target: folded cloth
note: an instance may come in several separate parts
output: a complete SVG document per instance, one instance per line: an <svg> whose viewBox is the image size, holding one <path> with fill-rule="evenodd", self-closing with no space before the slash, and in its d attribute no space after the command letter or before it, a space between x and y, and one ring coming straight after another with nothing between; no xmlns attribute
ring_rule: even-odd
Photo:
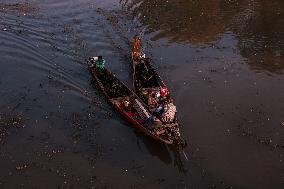
<svg viewBox="0 0 284 189"><path fill-rule="evenodd" d="M167 123L168 122L173 122L175 118L176 110L176 106L172 103L170 103L166 105L168 107L164 109L167 110L162 114L161 119L162 121Z"/></svg>

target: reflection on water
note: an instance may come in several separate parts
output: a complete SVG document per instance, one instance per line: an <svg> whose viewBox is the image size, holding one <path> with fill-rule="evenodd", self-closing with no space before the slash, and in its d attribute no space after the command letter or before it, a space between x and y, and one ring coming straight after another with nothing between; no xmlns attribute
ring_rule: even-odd
<svg viewBox="0 0 284 189"><path fill-rule="evenodd" d="M258 0L252 4L245 4L244 9L239 13L237 21L233 24L232 29L237 35L239 39L239 48L242 56L248 58L248 62L251 67L255 69L262 70L266 70L271 72L280 73L284 68L284 56L283 58L284 50L284 1L262 1Z"/></svg>
<svg viewBox="0 0 284 189"><path fill-rule="evenodd" d="M136 134L139 140L137 141L138 147L139 145L141 149L141 146L140 141L142 141L149 152L152 156L156 156L157 157L163 162L166 164L170 164L172 163L172 159L170 154L166 146L166 145L163 144L154 140L150 139L141 133L136 132Z"/></svg>
<svg viewBox="0 0 284 189"><path fill-rule="evenodd" d="M179 43L204 44L217 41L226 31L230 31L235 34L239 41L238 47L242 56L248 59L248 63L253 69L264 70L279 73L284 69L283 53L284 49L284 2L280 0L272 1L264 1L260 0L254 1L248 1L244 0L238 1L212 0L205 1L189 0L170 0L166 1L160 0L126 0L122 3L127 9L132 10L143 26L146 26L148 32L158 32L151 40L157 40L165 37L169 43Z"/></svg>
<svg viewBox="0 0 284 189"><path fill-rule="evenodd" d="M171 42L189 42L194 44L199 43L205 43L217 40L224 31L226 25L236 10L231 7L238 7L238 2L234 1L227 3L227 1L219 0L200 1L192 0L191 1L185 0L171 0L167 1L159 0L127 0L126 4L127 8L133 9L135 15L139 17L142 24L147 26L149 32L156 31L160 32L152 39L155 40L166 37Z"/></svg>
<svg viewBox="0 0 284 189"><path fill-rule="evenodd" d="M181 154L181 149L179 149L173 146L169 146L162 143L146 136L144 134L136 132L136 134L139 140L137 142L141 149L140 143L140 139L143 142L149 153L153 156L158 158L164 163L168 165L174 164L173 165L177 168L180 173L186 174L188 172L187 171L184 164L184 160Z"/></svg>

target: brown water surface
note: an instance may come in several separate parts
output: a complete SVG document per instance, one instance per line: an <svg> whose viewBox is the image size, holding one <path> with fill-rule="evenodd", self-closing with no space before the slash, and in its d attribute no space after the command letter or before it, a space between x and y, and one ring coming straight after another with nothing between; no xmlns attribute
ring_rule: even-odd
<svg viewBox="0 0 284 189"><path fill-rule="evenodd" d="M191 0L62 0L30 0L26 1L6 0L0 2L0 166L0 188L177 188L233 188L256 189L267 188L280 189L284 188L284 58L284 1L214 0L203 1ZM135 34L140 34L144 42L144 50L153 60L154 65L167 84L176 102L183 135L188 141L188 147L184 150L188 157L188 161L176 150L152 140L137 132L112 109L101 94L93 84L84 59L91 56L102 55L106 58L107 64L118 77L130 85L131 81L130 56L130 42Z"/></svg>

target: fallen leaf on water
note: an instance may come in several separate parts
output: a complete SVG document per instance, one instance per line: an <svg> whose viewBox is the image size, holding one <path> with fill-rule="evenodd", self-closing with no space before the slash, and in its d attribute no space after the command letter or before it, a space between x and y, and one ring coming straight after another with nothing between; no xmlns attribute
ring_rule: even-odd
<svg viewBox="0 0 284 189"><path fill-rule="evenodd" d="M25 165L21 165L23 166L16 166L16 170L22 170L27 168L29 166Z"/></svg>

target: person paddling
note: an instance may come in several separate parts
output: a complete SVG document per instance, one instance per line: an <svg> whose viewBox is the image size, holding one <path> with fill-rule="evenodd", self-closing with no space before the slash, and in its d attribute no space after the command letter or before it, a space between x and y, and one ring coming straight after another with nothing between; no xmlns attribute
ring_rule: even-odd
<svg viewBox="0 0 284 189"><path fill-rule="evenodd" d="M103 70L105 66L105 60L101 57L103 56L98 56L98 58L95 62L95 63L99 68L99 69Z"/></svg>

